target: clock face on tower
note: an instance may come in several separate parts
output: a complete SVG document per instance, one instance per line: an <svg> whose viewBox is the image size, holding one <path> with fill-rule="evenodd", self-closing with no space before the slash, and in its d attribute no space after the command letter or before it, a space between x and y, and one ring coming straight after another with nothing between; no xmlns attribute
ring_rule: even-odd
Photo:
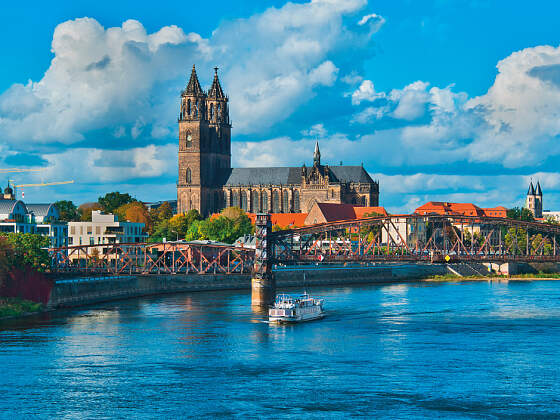
<svg viewBox="0 0 560 420"><path fill-rule="evenodd" d="M186 145L187 147L191 147L192 145L192 136L189 134L188 133L186 140Z"/></svg>

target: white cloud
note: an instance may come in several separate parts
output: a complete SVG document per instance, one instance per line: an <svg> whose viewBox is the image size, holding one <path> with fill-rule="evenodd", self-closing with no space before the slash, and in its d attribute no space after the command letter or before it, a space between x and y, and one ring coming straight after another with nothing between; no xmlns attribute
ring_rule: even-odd
<svg viewBox="0 0 560 420"><path fill-rule="evenodd" d="M87 131L106 128L114 128L115 123L137 125L139 121L158 125L162 117L153 112L158 100L152 97L154 84L177 77L183 69L167 65L175 55L184 59L185 55L195 56L196 45L188 41L182 29L175 26L165 27L152 34L147 34L141 22L128 20L119 27L105 29L95 20L88 17L60 23L55 29L52 44L53 59L42 80L24 85L14 85L0 97L0 132L6 140L22 147L21 139L25 139L30 150L37 143L59 142L68 144L81 141ZM173 49L178 45L183 46L180 53Z"/></svg>
<svg viewBox="0 0 560 420"><path fill-rule="evenodd" d="M369 80L364 80L357 89L353 92L351 96L353 105L359 105L361 102L366 101L371 102L377 99L386 97L383 92L376 92L373 82Z"/></svg>

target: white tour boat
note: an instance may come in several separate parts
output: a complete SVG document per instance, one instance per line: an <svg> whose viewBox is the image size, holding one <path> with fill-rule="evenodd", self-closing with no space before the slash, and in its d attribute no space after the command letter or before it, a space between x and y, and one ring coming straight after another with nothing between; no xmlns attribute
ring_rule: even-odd
<svg viewBox="0 0 560 420"><path fill-rule="evenodd" d="M291 323L309 321L322 318L324 316L323 307L324 300L311 297L305 292L302 296L296 297L284 294L278 295L273 306L269 310L269 323Z"/></svg>

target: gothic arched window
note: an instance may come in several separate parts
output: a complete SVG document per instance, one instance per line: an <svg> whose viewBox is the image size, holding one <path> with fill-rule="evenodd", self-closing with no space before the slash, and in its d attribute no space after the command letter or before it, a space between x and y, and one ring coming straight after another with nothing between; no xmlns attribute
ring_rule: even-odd
<svg viewBox="0 0 560 420"><path fill-rule="evenodd" d="M195 104L194 115L195 118L198 117L199 105L198 99L197 99Z"/></svg>
<svg viewBox="0 0 560 420"><path fill-rule="evenodd" d="M255 212L253 213L259 212L261 211L261 207L259 201L259 196L257 191L253 190L251 193L251 212Z"/></svg>
<svg viewBox="0 0 560 420"><path fill-rule="evenodd" d="M288 191L284 190L282 193L282 212L287 213L291 212L289 210L289 208Z"/></svg>
<svg viewBox="0 0 560 420"><path fill-rule="evenodd" d="M210 120L212 120L214 116L214 104L211 104L210 107Z"/></svg>
<svg viewBox="0 0 560 420"><path fill-rule="evenodd" d="M236 207L240 207L239 193L237 191L233 191L232 194L232 206Z"/></svg>
<svg viewBox="0 0 560 420"><path fill-rule="evenodd" d="M298 190L295 190L293 194L293 200L294 212L300 212L300 195Z"/></svg>
<svg viewBox="0 0 560 420"><path fill-rule="evenodd" d="M272 196L272 213L280 213L280 199L279 192L276 190L274 190Z"/></svg>
<svg viewBox="0 0 560 420"><path fill-rule="evenodd" d="M242 210L247 211L247 193L244 191L242 191L240 197L241 198L240 202L240 206Z"/></svg>
<svg viewBox="0 0 560 420"><path fill-rule="evenodd" d="M217 116L220 117L221 115L221 104L218 104L217 107Z"/></svg>
<svg viewBox="0 0 560 420"><path fill-rule="evenodd" d="M361 199L361 203L364 207L365 206L367 205L367 201L366 196L362 196Z"/></svg>
<svg viewBox="0 0 560 420"><path fill-rule="evenodd" d="M186 173L186 177L185 177L187 185L188 183L189 185L192 181L192 176L191 169L189 168L187 168Z"/></svg>
<svg viewBox="0 0 560 420"><path fill-rule="evenodd" d="M192 135L189 133L187 133L186 138L186 147L192 147Z"/></svg>
<svg viewBox="0 0 560 420"><path fill-rule="evenodd" d="M263 191L261 195L262 205L262 207L261 208L263 213L268 213L269 209L269 206L268 195L266 191Z"/></svg>
<svg viewBox="0 0 560 420"><path fill-rule="evenodd" d="M188 99L187 104L187 114L190 115L191 113L191 101L192 100Z"/></svg>

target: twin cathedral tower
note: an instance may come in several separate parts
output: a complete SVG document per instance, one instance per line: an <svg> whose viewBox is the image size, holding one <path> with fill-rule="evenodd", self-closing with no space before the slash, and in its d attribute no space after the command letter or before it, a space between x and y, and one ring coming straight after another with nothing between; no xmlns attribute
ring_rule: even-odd
<svg viewBox="0 0 560 420"><path fill-rule="evenodd" d="M313 155L313 165L308 167L304 164L299 167L231 168L231 125L229 117L228 97L223 92L216 67L212 84L207 92L201 89L194 64L189 81L181 96L179 119L179 138L177 195L178 213L184 213L195 208L205 217L226 207L236 206L250 212L293 213L308 212L315 202L344 203L366 206L378 206L379 184L372 179L362 166L330 166L321 164L319 147L316 143Z"/></svg>

